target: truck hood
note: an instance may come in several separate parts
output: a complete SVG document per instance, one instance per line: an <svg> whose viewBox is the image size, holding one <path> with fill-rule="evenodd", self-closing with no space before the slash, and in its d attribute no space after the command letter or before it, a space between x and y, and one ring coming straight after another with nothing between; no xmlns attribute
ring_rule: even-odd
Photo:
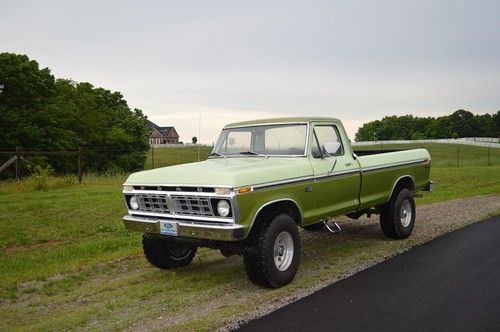
<svg viewBox="0 0 500 332"><path fill-rule="evenodd" d="M278 158L274 157L270 158L258 157L243 157L239 158L217 158L209 159L205 161L160 168L134 173L130 175L126 181L125 185L188 185L211 186L223 186L240 187L312 175L312 170L305 158Z"/></svg>

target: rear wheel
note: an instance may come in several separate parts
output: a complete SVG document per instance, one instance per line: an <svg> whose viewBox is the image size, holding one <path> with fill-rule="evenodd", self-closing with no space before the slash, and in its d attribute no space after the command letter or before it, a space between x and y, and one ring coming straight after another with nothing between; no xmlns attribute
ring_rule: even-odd
<svg viewBox="0 0 500 332"><path fill-rule="evenodd" d="M244 253L244 262L246 271L249 278L252 282L262 287L277 288L286 285L292 281L298 269L300 252L300 239L297 227L293 219L289 215L281 214L272 219L271 221L260 226L260 230L252 236L249 244Z"/></svg>
<svg viewBox="0 0 500 332"><path fill-rule="evenodd" d="M147 260L154 266L161 269L169 269L174 267L185 266L191 263L197 251L197 246L192 244L179 241L164 237L160 237L147 233L143 235L143 249Z"/></svg>
<svg viewBox="0 0 500 332"><path fill-rule="evenodd" d="M382 230L385 236L395 239L403 239L409 237L412 232L414 226L416 213L413 192L407 188L402 188L397 194L393 195L388 203L384 204L380 209L380 222Z"/></svg>

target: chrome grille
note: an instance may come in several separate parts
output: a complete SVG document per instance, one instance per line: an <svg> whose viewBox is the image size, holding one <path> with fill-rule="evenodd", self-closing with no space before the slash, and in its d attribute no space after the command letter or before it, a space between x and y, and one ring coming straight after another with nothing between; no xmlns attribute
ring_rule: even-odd
<svg viewBox="0 0 500 332"><path fill-rule="evenodd" d="M174 205L176 213L180 215L206 216L214 216L214 215L210 200L208 197L198 196L190 196L176 195L172 195L171 199Z"/></svg>
<svg viewBox="0 0 500 332"><path fill-rule="evenodd" d="M168 199L168 195L161 195L141 194L136 195L140 211L150 212L163 213L169 213L170 211L167 203Z"/></svg>

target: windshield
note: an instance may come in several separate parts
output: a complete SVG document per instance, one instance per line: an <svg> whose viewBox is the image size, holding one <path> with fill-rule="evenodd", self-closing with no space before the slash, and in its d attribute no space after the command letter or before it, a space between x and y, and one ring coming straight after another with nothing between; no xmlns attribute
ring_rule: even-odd
<svg viewBox="0 0 500 332"><path fill-rule="evenodd" d="M212 153L212 156L258 155L277 156L300 156L305 155L307 128L306 124L283 124L281 125L267 125L232 128L227 128L222 131Z"/></svg>

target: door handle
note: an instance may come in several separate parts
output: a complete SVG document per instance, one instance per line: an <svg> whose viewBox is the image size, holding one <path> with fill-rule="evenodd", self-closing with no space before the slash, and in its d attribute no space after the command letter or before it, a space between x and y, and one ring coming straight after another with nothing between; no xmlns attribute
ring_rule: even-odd
<svg viewBox="0 0 500 332"><path fill-rule="evenodd" d="M345 166L350 166L353 164L351 162L347 162L346 164L345 162Z"/></svg>

